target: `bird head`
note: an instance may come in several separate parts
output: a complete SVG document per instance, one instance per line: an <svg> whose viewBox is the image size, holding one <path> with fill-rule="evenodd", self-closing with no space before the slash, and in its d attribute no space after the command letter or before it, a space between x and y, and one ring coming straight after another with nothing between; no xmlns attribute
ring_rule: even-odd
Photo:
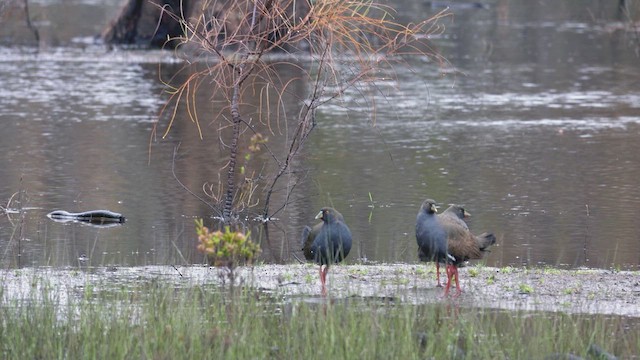
<svg viewBox="0 0 640 360"><path fill-rule="evenodd" d="M341 220L343 219L341 214L336 211L335 209L329 207L325 207L321 209L321 211L316 215L315 219L320 219L324 221L325 223L329 223L333 222L337 220Z"/></svg>
<svg viewBox="0 0 640 360"><path fill-rule="evenodd" d="M422 205L422 209L427 213L430 214L434 214L438 212L438 208L435 201L436 200L428 199L424 201Z"/></svg>
<svg viewBox="0 0 640 360"><path fill-rule="evenodd" d="M468 211L467 212L463 206L454 204L451 204L450 208L446 210L450 211L454 211L453 212L458 218L462 219L471 217L471 215Z"/></svg>

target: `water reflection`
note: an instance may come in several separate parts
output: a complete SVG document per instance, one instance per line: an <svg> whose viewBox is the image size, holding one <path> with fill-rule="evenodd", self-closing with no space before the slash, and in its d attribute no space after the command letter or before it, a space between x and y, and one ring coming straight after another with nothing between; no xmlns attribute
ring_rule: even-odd
<svg viewBox="0 0 640 360"><path fill-rule="evenodd" d="M637 268L640 263L640 225L635 219L639 206L640 100L637 48L625 31L612 30L622 21L615 7L597 1L563 2L499 1L485 9L458 9L445 34L433 42L451 63L444 67L421 58L407 59L407 65L385 70L385 80L376 86L357 89L320 110L316 129L275 196L274 204L285 203L287 188L297 184L289 202L268 229L256 225L253 233L263 241L265 262L289 262L299 247L300 231L324 205L332 205L342 212L355 237L349 261L417 262L414 228L415 216L422 200L428 196L444 203L463 203L472 214L471 227L475 232L495 231L499 244L486 261L492 265L547 264L551 265ZM212 118L221 110L215 96L205 91L199 94L202 136L183 111L165 139L151 138L154 122L168 96L158 78L171 79L184 66L163 52L106 52L100 48L70 48L56 48L36 54L12 48L0 50L0 137L5 156L0 159L0 200L19 192L24 213L0 216L0 262L3 267L34 264L75 265L83 253L93 265L123 264L128 265L202 262L195 250L194 218L213 215L210 206L187 193L174 178L174 174L188 189L206 199L202 184L213 184L211 192L216 193L217 172L227 164L218 141L227 131L225 120ZM50 222L44 214L59 208L75 211L104 208L123 213L128 219L124 227L99 229ZM276 116L279 110L296 113L300 98L290 97L283 107L271 106L272 113L256 113L255 106L268 98L247 99L246 117L270 138L269 144L279 156L286 150L286 122L268 124L266 116ZM273 175L275 167L268 154L260 154L246 164L249 174ZM400 14L426 14L434 9L413 2ZM374 96L375 111L371 112L372 98L362 99L361 94ZM304 95L304 83L291 92ZM283 81L297 75L283 70Z"/></svg>

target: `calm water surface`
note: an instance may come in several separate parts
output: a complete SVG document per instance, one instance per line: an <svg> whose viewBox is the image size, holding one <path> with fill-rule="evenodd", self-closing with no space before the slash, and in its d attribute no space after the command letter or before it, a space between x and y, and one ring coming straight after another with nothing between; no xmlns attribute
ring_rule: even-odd
<svg viewBox="0 0 640 360"><path fill-rule="evenodd" d="M293 169L305 175L284 181L299 182L290 205L277 215L280 220L270 226L268 242L260 228L253 231L262 241L266 262L295 262L300 231L324 205L331 204L343 213L356 238L350 261L417 262L414 228L416 211L425 197L445 203L462 203L470 211L472 231L493 231L500 242L487 259L489 265L545 265L638 268L640 264L640 156L640 46L634 34L624 29L625 18L610 1L529 2L524 1L490 1L485 9L453 9L455 16L444 21L447 31L433 39L435 47L450 61L444 67L425 58L413 58L404 66L390 70L376 87L361 88L319 110L317 126ZM152 136L152 128L167 97L159 78L169 78L183 67L169 52L107 51L88 40L102 28L118 7L90 1L50 1L35 1L32 10L44 35L40 48L5 44L0 49L0 145L0 202L3 206L17 193L9 207L26 211L0 216L0 264L4 267L40 265L76 265L83 254L94 265L124 265L198 263L203 260L194 250L193 218L212 216L212 209L186 192L175 179L172 171L190 190L202 196L203 183L216 183L218 169L225 164L218 142L218 124L202 122L204 141L183 113L166 139ZM44 215L55 209L78 211L102 208L120 212L129 219L124 226L104 229L52 222ZM426 16L437 10L419 2L400 8L400 17ZM79 33L67 29L60 12L81 11ZM201 117L221 111L202 94ZM375 111L360 97L361 93L374 95ZM276 132L268 136L274 149L284 136ZM282 203L284 195L279 193L274 201ZM180 144L174 164L174 149Z"/></svg>

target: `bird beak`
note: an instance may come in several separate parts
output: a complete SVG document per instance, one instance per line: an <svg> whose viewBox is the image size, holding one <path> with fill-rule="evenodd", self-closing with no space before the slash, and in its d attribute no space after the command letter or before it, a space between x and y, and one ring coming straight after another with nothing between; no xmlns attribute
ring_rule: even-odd
<svg viewBox="0 0 640 360"><path fill-rule="evenodd" d="M434 212L434 213L438 213L438 210L437 206L433 205L431 207Z"/></svg>
<svg viewBox="0 0 640 360"><path fill-rule="evenodd" d="M469 212L465 210L464 213L464 217L466 218L471 217L471 214Z"/></svg>
<svg viewBox="0 0 640 360"><path fill-rule="evenodd" d="M315 217L315 219L322 219L323 217L323 213L321 210Z"/></svg>

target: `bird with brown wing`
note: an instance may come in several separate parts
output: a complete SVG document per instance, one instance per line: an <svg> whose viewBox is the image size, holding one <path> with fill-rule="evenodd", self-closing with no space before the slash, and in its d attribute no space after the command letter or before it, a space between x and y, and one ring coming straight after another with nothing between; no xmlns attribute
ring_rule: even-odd
<svg viewBox="0 0 640 360"><path fill-rule="evenodd" d="M427 198L422 204L416 220L416 238L419 249L419 256L421 261L436 261L438 284L440 286L439 275L439 263L446 263L447 283L445 290L445 296L449 291L452 281L455 277L457 295L461 293L458 270L458 266L468 260L481 259L491 246L495 243L496 239L492 233L484 233L478 236L471 233L466 223L459 216L465 214L464 209L460 212L454 208L450 212L446 211L442 214L437 214L436 201Z"/></svg>

